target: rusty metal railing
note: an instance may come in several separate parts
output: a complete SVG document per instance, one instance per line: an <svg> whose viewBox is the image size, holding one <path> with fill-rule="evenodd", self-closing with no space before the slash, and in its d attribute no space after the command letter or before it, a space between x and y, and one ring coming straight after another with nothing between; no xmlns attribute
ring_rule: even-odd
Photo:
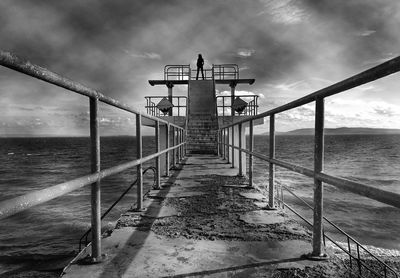
<svg viewBox="0 0 400 278"><path fill-rule="evenodd" d="M240 114L239 113L235 111L233 115L240 116L238 115L245 116L252 116L257 115L258 111L258 95L235 95L235 97L238 97L242 99L247 102L247 106L244 111ZM217 108L218 116L232 116L232 96L217 96Z"/></svg>
<svg viewBox="0 0 400 278"><path fill-rule="evenodd" d="M249 172L250 186L253 186L253 157L256 157L269 163L269 169L268 196L270 208L275 208L275 166L283 167L291 171L299 173L314 179L313 234L312 251L310 255L319 258L324 258L324 252L322 243L323 239L323 187L322 183L326 183L347 191L381 202L395 207L400 208L400 194L386 191L364 184L333 176L323 172L324 168L324 98L334 95L400 71L400 56L337 83L284 105L265 112L252 117L246 118L222 127L218 130L219 146L219 153L235 167L235 156L238 151L239 159L239 175L243 173L241 159L243 154L249 155ZM314 169L310 169L284 161L275 158L275 115L311 102L315 102L315 124L314 147ZM254 152L254 138L253 134L254 120L269 117L269 154L265 155ZM243 147L241 132L243 128L249 126L250 137L249 150Z"/></svg>
<svg viewBox="0 0 400 278"><path fill-rule="evenodd" d="M41 190L37 190L21 196L0 202L0 219L13 215L36 205L41 204L66 194L87 185L91 185L91 198L92 262L100 261L102 257L101 250L101 219L100 181L104 178L121 172L136 166L137 178L137 209L141 211L143 204L143 184L142 167L143 163L155 159L156 161L156 186L160 187L161 161L161 156L165 156L165 174L169 176L170 155L172 151L172 159L174 167L177 159L182 159L185 153L184 147L186 143L184 130L180 127L156 117L145 114L127 105L111 98L107 97L100 92L68 79L53 72L24 60L8 52L0 51L0 65L25 74L85 96L89 98L90 114L91 160L91 174L87 175L52 186ZM107 169L101 169L100 164L100 142L98 108L99 101L104 103L136 115L136 159ZM156 137L156 153L143 157L142 154L142 118L146 118L154 122ZM161 150L160 145L160 139L166 140L166 145L165 149ZM160 128L165 129L165 138L161 138ZM169 142L171 137L173 142L170 148Z"/></svg>
<svg viewBox="0 0 400 278"><path fill-rule="evenodd" d="M187 97L185 96L174 96L170 97L164 96L145 96L146 102L146 106L145 106L147 113L148 114L152 116L162 117L163 116L186 116L187 110ZM172 113L166 115L160 111L160 110L157 106L157 104L164 98L170 98L173 105L172 109Z"/></svg>

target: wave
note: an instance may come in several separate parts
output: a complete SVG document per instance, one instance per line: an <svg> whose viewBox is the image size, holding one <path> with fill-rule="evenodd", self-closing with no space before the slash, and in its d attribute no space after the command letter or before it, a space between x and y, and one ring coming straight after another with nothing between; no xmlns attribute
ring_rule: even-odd
<svg viewBox="0 0 400 278"><path fill-rule="evenodd" d="M77 255L77 251L72 251L65 253L53 254L31 253L26 253L19 255L0 255L0 260L2 263L17 264L25 263L40 262L49 262L62 260L69 259Z"/></svg>

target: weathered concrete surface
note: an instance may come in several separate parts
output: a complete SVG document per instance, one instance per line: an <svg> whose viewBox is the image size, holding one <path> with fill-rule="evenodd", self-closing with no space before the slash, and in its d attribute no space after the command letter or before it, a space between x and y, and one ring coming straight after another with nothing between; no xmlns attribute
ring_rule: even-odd
<svg viewBox="0 0 400 278"><path fill-rule="evenodd" d="M314 262L304 259L300 256L311 251L310 232L291 218L283 210L269 211L260 209L260 200L264 199L260 192L254 189L237 187L235 185L248 183L245 178L236 177L237 169L233 169L221 159L213 156L197 156L188 158L181 168L173 172L173 176L167 180L163 180L164 187L160 190L153 190L145 200L146 211L140 212L128 211L122 215L110 237L103 238L103 251L107 256L103 262L95 265L82 265L74 263L65 270L65 277L187 277L284 277L275 274L288 269L301 269L305 270L319 268L328 263ZM91 253L89 248L86 254Z"/></svg>
<svg viewBox="0 0 400 278"><path fill-rule="evenodd" d="M262 242L252 241L248 242L234 241L229 242L225 241L193 240L177 238L173 238L157 235L152 232L145 232L129 227L125 227L114 231L111 237L105 239L103 244L105 247L104 251L107 255L106 263L94 265L83 266L86 272L85 277L151 277L170 276L186 274L192 274L223 273L235 267L245 268L251 265L259 263L271 264L292 261L301 261L302 250L307 249L309 244L301 240L275 241ZM67 277L82 277L80 272L71 271Z"/></svg>
<svg viewBox="0 0 400 278"><path fill-rule="evenodd" d="M257 193L249 192L241 192L238 194L246 198L251 199L261 200L265 200L268 198L262 194L258 192Z"/></svg>
<svg viewBox="0 0 400 278"><path fill-rule="evenodd" d="M284 214L278 211L267 211L263 210L265 211L252 211L241 214L240 215L240 220L244 221L248 223L257 225L272 224L276 224L285 222L288 219L286 219Z"/></svg>

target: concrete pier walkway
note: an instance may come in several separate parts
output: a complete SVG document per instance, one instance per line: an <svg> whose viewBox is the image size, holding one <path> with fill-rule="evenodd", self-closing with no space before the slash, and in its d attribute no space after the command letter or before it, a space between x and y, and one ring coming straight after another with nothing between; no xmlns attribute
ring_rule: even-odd
<svg viewBox="0 0 400 278"><path fill-rule="evenodd" d="M63 277L224 277L298 277L281 275L286 271L314 271L315 277L330 277L329 272L335 272L330 262L317 262L304 259L302 255L311 251L311 234L283 210L272 211L266 210L267 200L259 191L247 187L247 179L237 177L237 169L233 169L223 160L213 155L197 155L185 159L171 177L163 180L163 189L153 190L146 196L144 204L147 209L142 212L129 211L121 216L115 229L109 237L104 238L102 242L105 258L102 263L87 265L75 262L66 269Z"/></svg>

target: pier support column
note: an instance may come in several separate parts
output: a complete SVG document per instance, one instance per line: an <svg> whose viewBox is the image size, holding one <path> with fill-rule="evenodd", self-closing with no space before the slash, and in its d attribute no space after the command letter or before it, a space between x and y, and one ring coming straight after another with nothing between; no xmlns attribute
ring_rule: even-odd
<svg viewBox="0 0 400 278"><path fill-rule="evenodd" d="M174 85L170 82L169 81L166 85L168 89L168 99L171 104L172 104L173 98L173 96L172 89ZM171 108L168 113L169 116L173 116L173 108Z"/></svg>
<svg viewBox="0 0 400 278"><path fill-rule="evenodd" d="M237 84L236 82L232 81L229 85L231 89L231 101L230 105L231 109L231 116L234 116L235 115L235 111L232 106L235 98L235 88Z"/></svg>

